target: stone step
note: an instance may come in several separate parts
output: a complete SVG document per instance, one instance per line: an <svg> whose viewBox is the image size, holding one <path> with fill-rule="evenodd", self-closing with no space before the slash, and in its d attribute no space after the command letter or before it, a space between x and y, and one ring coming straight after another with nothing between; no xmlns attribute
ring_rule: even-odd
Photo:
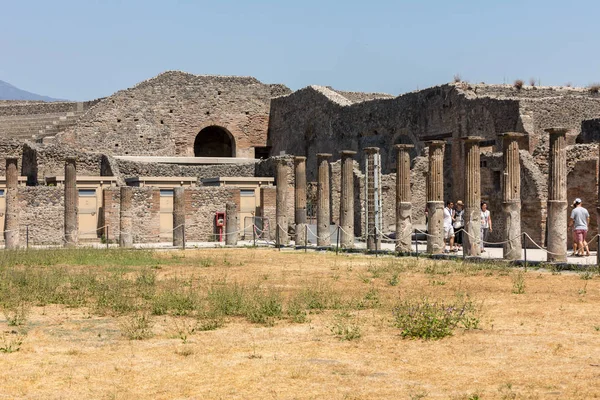
<svg viewBox="0 0 600 400"><path fill-rule="evenodd" d="M0 116L0 121L28 121L44 119L54 119L58 118L62 116L79 116L83 113L53 113L51 114L40 114L28 115L6 116Z"/></svg>

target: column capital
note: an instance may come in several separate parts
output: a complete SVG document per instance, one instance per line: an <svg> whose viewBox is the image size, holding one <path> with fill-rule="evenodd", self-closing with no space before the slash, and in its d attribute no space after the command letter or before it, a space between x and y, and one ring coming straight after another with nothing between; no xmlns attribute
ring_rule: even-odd
<svg viewBox="0 0 600 400"><path fill-rule="evenodd" d="M274 159L276 165L287 165L288 159L284 157L276 157L275 160Z"/></svg>
<svg viewBox="0 0 600 400"><path fill-rule="evenodd" d="M397 144L393 146L398 152L404 150L409 150L414 148L415 146L412 144Z"/></svg>
<svg viewBox="0 0 600 400"><path fill-rule="evenodd" d="M528 136L526 133L516 132L505 132L497 135L499 138L506 139L519 139Z"/></svg>
<svg viewBox="0 0 600 400"><path fill-rule="evenodd" d="M77 158L75 157L66 157L65 160L66 163L75 163L77 162Z"/></svg>
<svg viewBox="0 0 600 400"><path fill-rule="evenodd" d="M379 147L366 147L365 149L364 147L364 152L368 154L375 154L379 152Z"/></svg>
<svg viewBox="0 0 600 400"><path fill-rule="evenodd" d="M317 153L317 159L323 160L324 159L328 159L332 157L332 154L328 153Z"/></svg>
<svg viewBox="0 0 600 400"><path fill-rule="evenodd" d="M442 140L433 140L429 141L426 141L425 144L430 147L442 147L444 146L446 142Z"/></svg>
<svg viewBox="0 0 600 400"><path fill-rule="evenodd" d="M294 162L299 163L304 162L306 161L306 157L304 156L294 156Z"/></svg>
<svg viewBox="0 0 600 400"><path fill-rule="evenodd" d="M340 150L340 155L344 157L352 157L356 155L357 153L356 151L348 150L342 150L341 152Z"/></svg>
<svg viewBox="0 0 600 400"><path fill-rule="evenodd" d="M460 139L466 143L478 144L480 142L484 140L484 138L479 136L465 136L467 137L463 137Z"/></svg>
<svg viewBox="0 0 600 400"><path fill-rule="evenodd" d="M560 127L551 127L553 128L548 128L544 129L544 131L551 135L565 135L569 130L568 128Z"/></svg>

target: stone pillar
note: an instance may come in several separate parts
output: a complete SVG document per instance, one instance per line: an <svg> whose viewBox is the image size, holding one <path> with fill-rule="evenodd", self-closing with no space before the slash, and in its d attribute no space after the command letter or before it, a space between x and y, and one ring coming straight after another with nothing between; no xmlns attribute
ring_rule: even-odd
<svg viewBox="0 0 600 400"><path fill-rule="evenodd" d="M19 246L19 241L20 237L19 232L20 227L19 218L18 184L18 158L6 158L6 189L5 224L4 230L5 246L6 249L17 249Z"/></svg>
<svg viewBox="0 0 600 400"><path fill-rule="evenodd" d="M366 156L366 160L365 160L367 172L365 176L367 188L367 194L366 198L368 215L367 216L367 249L372 251L380 249L381 245L380 235L378 234L376 225L377 217L381 219L381 210L378 211L378 192L379 194L378 181L379 172L375 160L379 153L379 148L375 147L368 147L364 149ZM380 213L376 218L376 212Z"/></svg>
<svg viewBox="0 0 600 400"><path fill-rule="evenodd" d="M306 203L307 205L306 190L307 186L306 181L306 157L302 156L298 156L294 158L295 172L295 242L296 246L305 245L306 243L305 226L307 218Z"/></svg>
<svg viewBox="0 0 600 400"><path fill-rule="evenodd" d="M443 253L444 247L443 232L443 212L444 204L443 179L444 141L431 141L426 143L429 147L429 166L427 184L428 237L427 235L427 253L432 254L438 254Z"/></svg>
<svg viewBox="0 0 600 400"><path fill-rule="evenodd" d="M67 247L73 247L77 245L78 241L78 194L76 180L76 160L73 158L67 158L65 164L64 195L64 245Z"/></svg>
<svg viewBox="0 0 600 400"><path fill-rule="evenodd" d="M133 188L128 186L122 186L120 189L120 224L119 245L120 247L129 248L133 247L133 214L132 210Z"/></svg>
<svg viewBox="0 0 600 400"><path fill-rule="evenodd" d="M394 146L397 152L396 171L396 243L395 250L398 252L412 252L412 209L411 198L410 165L411 163L409 150L415 147L410 144L399 144Z"/></svg>
<svg viewBox="0 0 600 400"><path fill-rule="evenodd" d="M509 260L519 260L522 255L521 220L521 207L520 190L521 186L520 173L519 140L526 135L521 133L510 132L499 135L502 140L503 154L503 182L502 186L503 194L503 207L505 222L505 228L503 240L508 242L503 244L503 258Z"/></svg>
<svg viewBox="0 0 600 400"><path fill-rule="evenodd" d="M317 153L318 174L317 197L317 246L329 246L331 242L330 224L331 220L330 209L330 185L329 160L332 155L325 153Z"/></svg>
<svg viewBox="0 0 600 400"><path fill-rule="evenodd" d="M238 242L239 238L239 225L238 218L237 205L232 202L227 202L226 205L226 245L236 246Z"/></svg>
<svg viewBox="0 0 600 400"><path fill-rule="evenodd" d="M173 247L185 247L185 187L176 187L173 191Z"/></svg>
<svg viewBox="0 0 600 400"><path fill-rule="evenodd" d="M549 178L547 214L548 244L547 242L548 257L548 261L555 262L566 262L567 234L567 171L566 148L566 133L569 129L561 128L551 128L545 130L549 135L549 144L550 148L549 157Z"/></svg>
<svg viewBox="0 0 600 400"><path fill-rule="evenodd" d="M357 153L354 151L345 150L341 152L341 184L340 207L340 245L344 248L354 248L354 157Z"/></svg>
<svg viewBox="0 0 600 400"><path fill-rule="evenodd" d="M465 159L464 168L465 207L464 218L465 223L463 237L463 250L466 256L479 256L481 252L481 185L480 162L480 148L479 144L483 138L470 136L463 138Z"/></svg>
<svg viewBox="0 0 600 400"><path fill-rule="evenodd" d="M276 230L278 234L279 242L278 244L288 244L289 242L288 233L287 206L288 176L288 168L284 159L278 159L276 162Z"/></svg>

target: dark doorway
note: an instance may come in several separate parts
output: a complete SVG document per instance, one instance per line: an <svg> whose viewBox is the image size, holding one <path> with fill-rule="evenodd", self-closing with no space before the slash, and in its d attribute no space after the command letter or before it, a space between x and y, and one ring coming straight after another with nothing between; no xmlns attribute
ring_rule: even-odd
<svg viewBox="0 0 600 400"><path fill-rule="evenodd" d="M201 130L196 137L194 144L194 155L197 157L235 157L235 142L231 134L224 128L217 126L210 126Z"/></svg>

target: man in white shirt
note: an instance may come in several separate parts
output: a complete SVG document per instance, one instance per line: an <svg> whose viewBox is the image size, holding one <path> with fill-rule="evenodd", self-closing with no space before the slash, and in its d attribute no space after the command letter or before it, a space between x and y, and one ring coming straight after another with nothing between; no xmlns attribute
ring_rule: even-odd
<svg viewBox="0 0 600 400"><path fill-rule="evenodd" d="M444 210L444 240L445 244L448 243L450 252L456 252L456 249L454 249L454 230L453 226L454 218L454 208L453 210L454 204L450 201L448 201Z"/></svg>
<svg viewBox="0 0 600 400"><path fill-rule="evenodd" d="M589 248L585 239L586 238L590 217L589 212L581 205L583 201L579 198L576 198L573 204L573 209L570 216L569 227L573 227L573 234L574 248L573 255L578 256L584 256L584 250L586 251L585 255L590 256Z"/></svg>

